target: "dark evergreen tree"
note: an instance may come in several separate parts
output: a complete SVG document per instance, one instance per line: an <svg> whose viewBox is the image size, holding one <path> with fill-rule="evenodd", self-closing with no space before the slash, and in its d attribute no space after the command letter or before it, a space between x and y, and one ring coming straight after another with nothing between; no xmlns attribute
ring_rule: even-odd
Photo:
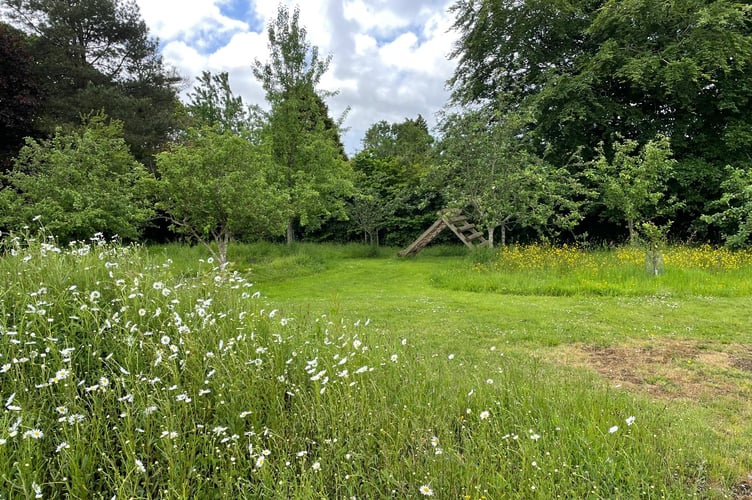
<svg viewBox="0 0 752 500"><path fill-rule="evenodd" d="M41 96L41 89L35 78L33 58L25 43L23 33L4 23L0 23L0 170L7 170L12 167L12 158L16 156L23 144L23 137L34 135L34 122L38 113Z"/></svg>
<svg viewBox="0 0 752 500"><path fill-rule="evenodd" d="M126 140L138 159L148 164L153 162L152 156L166 140L174 127L177 104L176 84L180 80L166 70L158 53L157 41L150 37L135 0L6 0L6 11L13 23L30 35L29 47L35 60L45 99L38 127L49 134L58 126L79 124L81 115L103 110L110 116L124 122Z"/></svg>

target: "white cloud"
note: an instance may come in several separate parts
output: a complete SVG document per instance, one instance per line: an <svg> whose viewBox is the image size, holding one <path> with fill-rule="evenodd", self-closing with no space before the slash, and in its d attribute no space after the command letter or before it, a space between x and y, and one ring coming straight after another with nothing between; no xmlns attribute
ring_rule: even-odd
<svg viewBox="0 0 752 500"><path fill-rule="evenodd" d="M455 63L447 60L455 35L447 32L453 21L446 10L455 0L288 0L284 3L291 9L300 5L300 25L306 28L309 42L319 48L322 57L333 54L330 70L321 80L321 89L341 91L328 101L332 117L337 118L347 107L351 110L344 125L350 129L342 138L349 153L360 150L361 140L367 128L378 121L397 122L422 114L431 125L435 115L449 99L445 83L452 73ZM265 25L276 17L278 3L266 0L138 0L143 17L153 34L162 39L164 61L174 67L192 83L201 71L228 72L233 91L249 103L265 106L263 90L253 76L251 66L254 59L267 60L268 52Z"/></svg>
<svg viewBox="0 0 752 500"><path fill-rule="evenodd" d="M240 20L232 19L221 14L218 4L221 3L210 0L138 0L139 7L143 18L151 30L152 34L164 40L171 40L187 34L205 31L207 26L219 32L243 31L248 29L248 24Z"/></svg>
<svg viewBox="0 0 752 500"><path fill-rule="evenodd" d="M398 15L389 9L378 8L371 2L367 2L363 0L353 0L355 1L344 2L344 14L347 19L355 21L364 31L374 31L380 33L388 33L394 30L405 27L410 24L410 19Z"/></svg>

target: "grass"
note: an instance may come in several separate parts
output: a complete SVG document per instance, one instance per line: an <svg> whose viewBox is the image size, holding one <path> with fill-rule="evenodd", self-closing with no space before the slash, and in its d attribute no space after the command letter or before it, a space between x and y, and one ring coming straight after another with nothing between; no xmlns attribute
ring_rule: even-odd
<svg viewBox="0 0 752 500"><path fill-rule="evenodd" d="M587 293L478 293L465 275L497 280L510 272L492 255L480 264L451 247L428 249L417 259L396 259L394 249L300 244L288 248L262 244L231 247L232 268L220 273L199 247L123 247L97 239L61 250L50 241L7 237L0 267L3 294L0 334L0 472L6 497L137 498L416 498L430 493L437 498L673 498L729 496L752 467L743 451L750 437L749 410L732 400L660 399L619 385L596 371L558 358L582 354L581 345L609 355L631 342L658 350L674 340L693 343L676 357L677 369L650 374L667 388L700 350L716 353L751 340L748 298L737 294L695 295L671 281L659 297L643 286L641 293L609 294ZM738 397L748 395L749 374L696 362L686 375L728 381ZM743 288L743 274L707 269L728 284ZM536 273L558 280L545 266L536 272L527 264L517 270L529 284Z"/></svg>

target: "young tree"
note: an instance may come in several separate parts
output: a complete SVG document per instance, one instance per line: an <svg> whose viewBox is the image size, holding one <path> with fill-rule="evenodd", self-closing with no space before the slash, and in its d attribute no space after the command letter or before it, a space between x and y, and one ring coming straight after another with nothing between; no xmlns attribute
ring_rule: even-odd
<svg viewBox="0 0 752 500"><path fill-rule="evenodd" d="M253 126L249 111L244 106L241 98L234 95L230 87L227 72L214 76L205 71L194 86L187 109L197 126L188 128L181 142L172 145L169 150L157 155L160 200L157 207L166 212L173 229L192 238L206 246L222 267L226 267L228 244L235 237L273 235L278 236L284 231L288 198L271 179L272 159L269 144L264 142L261 128Z"/></svg>
<svg viewBox="0 0 752 500"><path fill-rule="evenodd" d="M539 232L573 229L581 218L579 198L585 193L582 187L565 169L553 167L528 151L524 140L527 121L513 112L504 116L482 110L446 115L441 124L443 135L439 149L445 183L445 195L456 208L472 207L473 217L480 227L487 229L489 243L493 246L495 229L500 229L501 245L505 245L509 230L516 226L531 228Z"/></svg>
<svg viewBox="0 0 752 500"><path fill-rule="evenodd" d="M235 236L279 235L283 233L286 221L287 195L278 190L268 177L271 158L267 150L230 131L205 126L198 129L192 128L186 132L186 140L157 155L158 185L159 201L157 207L167 213L173 229L190 237L206 246L222 268L226 267L228 245Z"/></svg>
<svg viewBox="0 0 752 500"><path fill-rule="evenodd" d="M710 206L715 210L712 214L702 216L703 220L720 228L727 246L734 248L746 248L752 244L752 168L737 168L727 167L729 171L728 179L721 185L724 191L722 197Z"/></svg>
<svg viewBox="0 0 752 500"><path fill-rule="evenodd" d="M271 142L273 159L277 169L273 181L278 183L289 198L287 221L287 240L290 244L294 238L294 227L297 221L303 226L316 227L325 219L331 217L345 217L345 197L352 190L351 173L340 142L338 128L329 117L324 99L329 93L316 90L321 78L328 68L331 58L321 59L317 47L310 45L306 39L306 30L299 25L299 12L296 7L291 16L287 8L280 5L276 20L268 26L270 61L265 64L258 60L254 62L253 73L262 84L271 107L268 129L268 136Z"/></svg>
<svg viewBox="0 0 752 500"><path fill-rule="evenodd" d="M610 220L626 222L631 245L637 242L637 226L657 216L668 214L677 207L678 203L666 195L668 181L670 180L675 162L671 157L671 151L668 138L664 136L659 136L641 147L635 140L616 141L612 146L614 150L613 157L610 161L602 145L598 148L599 156L592 163L592 168L588 174L599 187L601 195L600 201L606 209L606 215Z"/></svg>
<svg viewBox="0 0 752 500"><path fill-rule="evenodd" d="M27 224L36 216L40 216L45 226L61 241L85 239L98 232L109 236L118 235L123 238L133 240L138 238L145 224L153 218L154 213L148 196L151 192L149 178L144 167L133 158L123 138L123 124L114 120L110 121L100 113L87 119L79 130L66 133L59 129L50 140L38 141L28 138L17 159L14 170L3 178L4 188L0 197L1 226L12 229Z"/></svg>

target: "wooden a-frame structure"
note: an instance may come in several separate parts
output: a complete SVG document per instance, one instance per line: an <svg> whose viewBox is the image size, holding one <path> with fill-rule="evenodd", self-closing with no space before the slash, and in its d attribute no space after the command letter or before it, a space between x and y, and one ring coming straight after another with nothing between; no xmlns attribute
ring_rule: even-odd
<svg viewBox="0 0 752 500"><path fill-rule="evenodd" d="M419 237L408 247L399 252L399 256L403 256L415 255L447 227L469 248L487 247L489 243L480 231L479 232L474 224L470 223L464 215L459 210L444 210L439 213L439 218Z"/></svg>

